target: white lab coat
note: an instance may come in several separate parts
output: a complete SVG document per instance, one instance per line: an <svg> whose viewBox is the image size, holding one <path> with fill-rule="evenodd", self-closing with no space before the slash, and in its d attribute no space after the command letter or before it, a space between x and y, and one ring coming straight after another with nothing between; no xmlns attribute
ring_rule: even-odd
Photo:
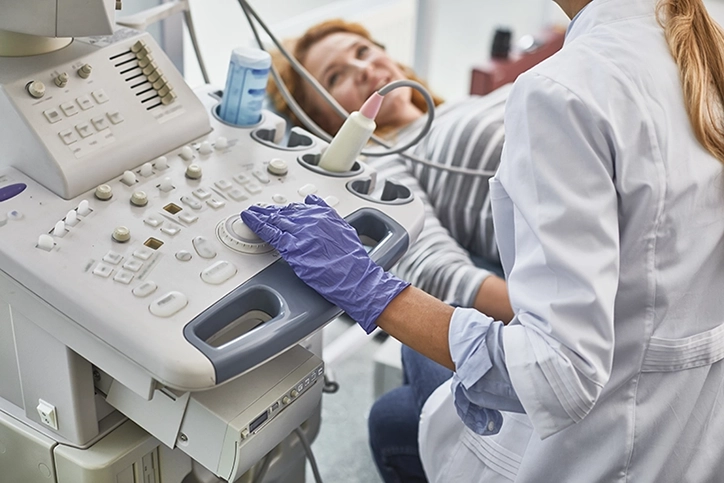
<svg viewBox="0 0 724 483"><path fill-rule="evenodd" d="M448 383L440 387L426 403L420 422L420 449L424 468L431 482L724 482L724 175L722 164L707 153L695 138L686 113L677 69L654 16L654 0L594 0L572 24L563 51L519 78L509 99L506 116L506 144L499 172L491 182L491 195L500 252L516 317L503 331L506 366L515 390L527 414L505 414L499 434L483 437L466 428L456 416Z"/></svg>

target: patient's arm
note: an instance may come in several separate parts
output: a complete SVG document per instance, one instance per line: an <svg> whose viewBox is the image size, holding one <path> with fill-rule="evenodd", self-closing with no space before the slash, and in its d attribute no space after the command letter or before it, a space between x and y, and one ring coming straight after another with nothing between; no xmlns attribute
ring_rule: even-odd
<svg viewBox="0 0 724 483"><path fill-rule="evenodd" d="M382 178L392 177L409 188L415 195L421 199L425 207L425 220L423 229L418 239L391 271L398 276L437 298L449 303L465 307L473 307L499 320L508 321L513 317L505 288L505 282L488 271L475 266L469 255L441 224L437 218L426 194L419 185L418 180L409 173L407 167L396 157L385 158L369 161Z"/></svg>

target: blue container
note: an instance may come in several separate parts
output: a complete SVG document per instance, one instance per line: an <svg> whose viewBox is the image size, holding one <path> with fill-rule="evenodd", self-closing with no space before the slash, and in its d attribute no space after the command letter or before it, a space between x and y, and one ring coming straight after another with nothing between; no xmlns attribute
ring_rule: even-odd
<svg viewBox="0 0 724 483"><path fill-rule="evenodd" d="M271 56L265 51L253 48L240 47L233 50L227 75L226 85L218 113L220 118L230 124L241 126L249 126L261 122L261 110L264 99L269 72L271 65Z"/></svg>

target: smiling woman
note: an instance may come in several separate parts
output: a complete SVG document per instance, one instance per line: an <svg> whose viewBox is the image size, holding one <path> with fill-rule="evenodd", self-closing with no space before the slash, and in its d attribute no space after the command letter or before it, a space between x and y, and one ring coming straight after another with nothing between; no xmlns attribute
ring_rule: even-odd
<svg viewBox="0 0 724 483"><path fill-rule="evenodd" d="M361 25L334 19L319 24L311 28L301 37L293 42L292 53L347 111L351 112L359 109L370 94L386 84L395 80L410 79L424 84L410 68L391 59L381 45L373 40L368 31ZM279 54L274 54L274 62L293 96L312 119L329 133L335 134L344 121L308 84L304 83L300 77ZM417 92L408 88L401 88L388 94L376 119L378 127L377 133L382 135L403 127L422 116L428 109L422 96ZM269 90L276 108L298 124L298 120L291 112L274 84L270 83ZM442 104L442 99L433 96L436 105Z"/></svg>

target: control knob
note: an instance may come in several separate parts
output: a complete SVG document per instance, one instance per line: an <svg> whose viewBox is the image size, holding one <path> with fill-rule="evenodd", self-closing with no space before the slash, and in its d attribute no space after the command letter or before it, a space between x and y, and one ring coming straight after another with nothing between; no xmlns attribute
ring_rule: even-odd
<svg viewBox="0 0 724 483"><path fill-rule="evenodd" d="M147 205L148 201L148 197L146 193L143 191L135 191L132 195L130 200L133 205L141 207Z"/></svg>
<svg viewBox="0 0 724 483"><path fill-rule="evenodd" d="M279 158L275 158L270 161L267 167L268 172L273 175L278 176L282 176L287 174L288 170L288 166L285 160Z"/></svg>
<svg viewBox="0 0 724 483"><path fill-rule="evenodd" d="M110 199L113 195L112 188L107 184L102 184L97 187L95 191L95 195L99 200L106 201Z"/></svg>
<svg viewBox="0 0 724 483"><path fill-rule="evenodd" d="M32 81L26 85L26 90L32 97L36 98L40 98L44 96L45 92L45 86L43 82L39 81Z"/></svg>
<svg viewBox="0 0 724 483"><path fill-rule="evenodd" d="M59 87L65 87L65 86L68 82L69 77L67 73L63 72L58 75L54 78L54 83Z"/></svg>
<svg viewBox="0 0 724 483"><path fill-rule="evenodd" d="M272 251L273 247L259 238L249 227L244 224L239 215L233 215L222 221L217 225L216 233L219 240L230 249L238 252L250 254L262 254Z"/></svg>
<svg viewBox="0 0 724 483"><path fill-rule="evenodd" d="M123 226L117 226L113 232L112 237L116 242L124 243L130 240L130 231L127 227Z"/></svg>
<svg viewBox="0 0 724 483"><path fill-rule="evenodd" d="M198 179L202 177L202 171L201 167L196 164L192 164L187 167L185 174L186 177L190 179Z"/></svg>
<svg viewBox="0 0 724 483"><path fill-rule="evenodd" d="M82 78L85 79L89 77L92 71L92 67L91 65L86 63L77 70L78 75Z"/></svg>

